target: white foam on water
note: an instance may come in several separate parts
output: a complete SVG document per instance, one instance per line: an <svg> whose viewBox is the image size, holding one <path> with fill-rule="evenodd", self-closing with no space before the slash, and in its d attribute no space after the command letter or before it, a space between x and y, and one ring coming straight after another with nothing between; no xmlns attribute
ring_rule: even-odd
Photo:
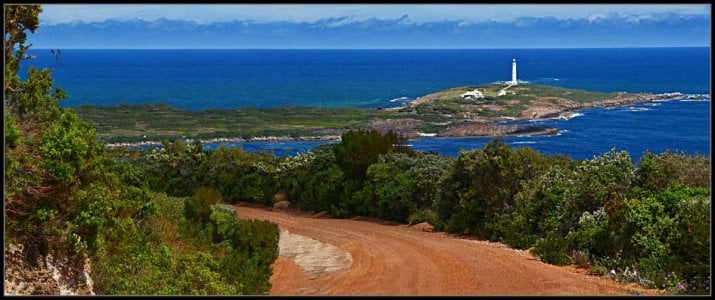
<svg viewBox="0 0 715 300"><path fill-rule="evenodd" d="M560 130L556 135L556 136L560 136L564 133L569 132L569 130Z"/></svg>
<svg viewBox="0 0 715 300"><path fill-rule="evenodd" d="M652 109L641 107L628 107L628 111L634 111L632 112L643 111L648 111Z"/></svg>
<svg viewBox="0 0 715 300"><path fill-rule="evenodd" d="M418 132L416 133L420 136L427 137L432 137L436 136L436 133L428 133Z"/></svg>
<svg viewBox="0 0 715 300"><path fill-rule="evenodd" d="M583 116L585 115L582 113L574 113L568 116L562 116L561 119L568 120L578 117Z"/></svg>
<svg viewBox="0 0 715 300"><path fill-rule="evenodd" d="M711 98L709 94L688 94L684 95L688 98L695 97L703 97L707 99L709 99ZM694 99L687 99L690 100L696 100Z"/></svg>

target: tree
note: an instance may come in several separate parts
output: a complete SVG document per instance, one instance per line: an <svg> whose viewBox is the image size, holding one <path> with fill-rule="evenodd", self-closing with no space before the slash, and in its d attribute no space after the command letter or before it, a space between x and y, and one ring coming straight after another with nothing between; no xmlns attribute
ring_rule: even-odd
<svg viewBox="0 0 715 300"><path fill-rule="evenodd" d="M383 134L375 130L368 131L360 129L356 131L349 131L341 136L341 142L334 147L335 154L338 164L344 172L346 179L355 180L362 182L365 178L365 173L368 167L377 161L380 155L392 152L412 153L412 151L404 146L406 139L391 131Z"/></svg>
<svg viewBox="0 0 715 300"><path fill-rule="evenodd" d="M25 30L29 30L32 34L38 28L39 24L38 14L43 11L39 5L4 5L5 31L4 49L5 67L4 89L7 96L8 93L18 92L18 86L19 80L17 73L19 67L19 63L30 45L25 45L26 37Z"/></svg>
<svg viewBox="0 0 715 300"><path fill-rule="evenodd" d="M28 251L28 257L33 259L51 252L57 257L79 258L86 249L94 262L103 263L102 253L113 253L117 238L130 240L134 237L127 233L137 232L137 223L146 212L148 199L144 185L131 179L130 170L119 168L113 158L96 138L95 132L89 123L81 121L73 110L61 108L58 102L67 96L65 92L54 86L50 70L29 69L25 81L18 76L19 64L30 45L25 45L26 31L34 32L39 26L38 15L42 10L39 5L5 5L5 91L6 125L10 131L10 145L6 145L6 192L4 198L6 213L6 235L16 242L23 244ZM122 224L132 229L111 232ZM102 283L103 277L94 277L95 282Z"/></svg>
<svg viewBox="0 0 715 300"><path fill-rule="evenodd" d="M450 171L448 176L443 182L441 190L440 203L436 203L437 213L445 220L453 220L447 224L447 230L457 232L467 230L485 237L492 237L498 234L493 227L502 216L510 213L514 210L516 203L515 197L522 189L523 182L536 177L546 172L551 164L560 164L558 158L549 158L529 148L512 149L509 145L498 139L485 145L484 150L468 151L462 152Z"/></svg>

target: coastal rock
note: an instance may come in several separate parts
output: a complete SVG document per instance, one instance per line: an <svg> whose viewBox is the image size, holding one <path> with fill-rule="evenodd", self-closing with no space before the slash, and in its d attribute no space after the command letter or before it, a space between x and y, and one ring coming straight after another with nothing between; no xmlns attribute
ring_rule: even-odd
<svg viewBox="0 0 715 300"><path fill-rule="evenodd" d="M562 109L555 107L530 107L521 113L520 117L526 119L541 119L547 117L553 116L554 114L558 114Z"/></svg>
<svg viewBox="0 0 715 300"><path fill-rule="evenodd" d="M466 123L453 124L441 131L436 135L439 137L455 137L478 136L498 136L521 135L550 135L558 133L558 129L545 127L521 125L495 125L491 124L464 122Z"/></svg>
<svg viewBox="0 0 715 300"><path fill-rule="evenodd" d="M409 138L415 138L420 137L416 134L415 127L425 124L425 121L421 120L408 118L400 119L380 119L374 118L368 125L368 129L376 130L384 134L389 131L392 131L404 137Z"/></svg>
<svg viewBox="0 0 715 300"><path fill-rule="evenodd" d="M659 94L645 93L631 94L623 92L617 94L614 98L605 100L597 102L586 103L580 106L584 108L599 107L608 107L629 105L637 102L657 100L670 100L682 98L685 96L681 93L669 93Z"/></svg>
<svg viewBox="0 0 715 300"><path fill-rule="evenodd" d="M545 118L558 117L562 111L578 108L580 104L574 101L567 99L556 97L540 97L532 102L528 108L521 113L520 117L523 119L540 119Z"/></svg>

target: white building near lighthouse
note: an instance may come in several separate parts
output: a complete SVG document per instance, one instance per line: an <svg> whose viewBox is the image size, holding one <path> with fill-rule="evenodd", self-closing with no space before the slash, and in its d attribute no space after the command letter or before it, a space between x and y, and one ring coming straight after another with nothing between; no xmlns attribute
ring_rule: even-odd
<svg viewBox="0 0 715 300"><path fill-rule="evenodd" d="M513 85L517 85L517 72L516 59L514 58L512 62L512 77L511 84Z"/></svg>

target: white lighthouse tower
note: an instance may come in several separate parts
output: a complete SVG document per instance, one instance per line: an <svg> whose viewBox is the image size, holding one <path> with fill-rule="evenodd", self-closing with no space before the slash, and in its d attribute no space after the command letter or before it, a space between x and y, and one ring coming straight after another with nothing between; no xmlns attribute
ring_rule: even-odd
<svg viewBox="0 0 715 300"><path fill-rule="evenodd" d="M512 62L512 79L511 84L513 85L517 85L517 74L516 59L514 58Z"/></svg>

